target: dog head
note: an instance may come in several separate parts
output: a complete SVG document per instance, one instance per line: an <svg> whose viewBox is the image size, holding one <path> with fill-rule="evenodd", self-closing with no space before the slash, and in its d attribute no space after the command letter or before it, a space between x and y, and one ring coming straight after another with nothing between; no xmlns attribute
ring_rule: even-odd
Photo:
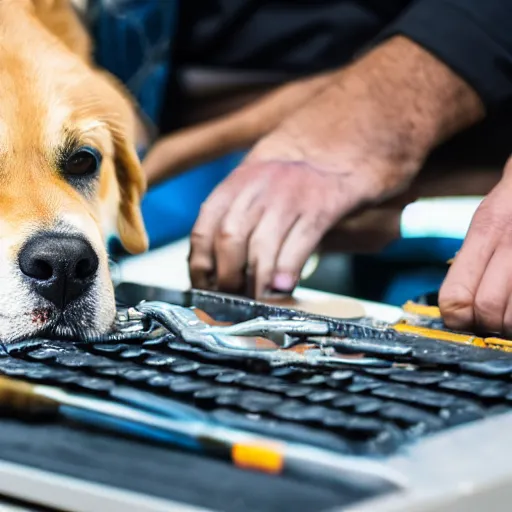
<svg viewBox="0 0 512 512"><path fill-rule="evenodd" d="M138 254L147 248L147 240L139 207L145 184L135 148L136 124L132 106L120 87L108 76L93 68L88 57L87 39L70 8L61 0L13 0L0 3L0 218L0 340L7 342L36 335L55 336L82 336L105 332L113 323L115 312L113 289L109 273L106 240L113 235L118 237L129 252Z"/></svg>

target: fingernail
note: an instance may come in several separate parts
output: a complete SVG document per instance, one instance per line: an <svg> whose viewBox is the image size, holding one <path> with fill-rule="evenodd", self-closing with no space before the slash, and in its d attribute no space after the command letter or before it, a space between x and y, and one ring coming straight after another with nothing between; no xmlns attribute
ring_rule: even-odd
<svg viewBox="0 0 512 512"><path fill-rule="evenodd" d="M295 281L294 277L290 274L284 273L277 273L274 277L272 284L273 289L284 292L290 292L294 289L295 285Z"/></svg>

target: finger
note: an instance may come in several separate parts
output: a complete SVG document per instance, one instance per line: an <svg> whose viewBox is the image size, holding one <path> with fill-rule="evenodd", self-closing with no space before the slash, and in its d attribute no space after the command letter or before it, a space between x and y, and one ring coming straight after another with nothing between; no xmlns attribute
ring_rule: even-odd
<svg viewBox="0 0 512 512"><path fill-rule="evenodd" d="M260 220L265 208L265 200L261 196L259 188L255 186L247 186L240 194L229 209L220 223L214 239L214 248L216 263L216 282L219 290L237 292L241 290L245 283L245 272L248 254L248 248L250 236Z"/></svg>
<svg viewBox="0 0 512 512"><path fill-rule="evenodd" d="M317 246L333 220L329 214L325 213L320 213L315 217L306 214L301 216L296 222L280 248L275 267L272 283L273 290L286 293L292 292L299 280L301 271L306 262Z"/></svg>
<svg viewBox="0 0 512 512"><path fill-rule="evenodd" d="M194 288L205 289L212 289L212 281L215 271L214 242L214 238L217 228L229 206L229 193L231 188L228 184L224 183L212 192L210 196L201 207L198 218L191 233L190 240L189 271L191 283Z"/></svg>
<svg viewBox="0 0 512 512"><path fill-rule="evenodd" d="M270 290L272 283L272 279L277 257L283 241L299 217L298 212L292 208L278 208L270 209L264 216L254 232L249 243L248 268L248 279L253 279L252 288L252 295L257 299L262 297Z"/></svg>
<svg viewBox="0 0 512 512"><path fill-rule="evenodd" d="M474 305L474 317L475 325L487 332L500 333L504 331L504 326L506 310L510 297L512 289L512 246L512 238L504 244L503 241L493 255L487 267L476 294Z"/></svg>
<svg viewBox="0 0 512 512"><path fill-rule="evenodd" d="M476 212L465 240L450 269L440 291L439 298L439 304L446 326L456 329L468 329L475 323L474 306L477 291L487 266L491 259L505 229L509 210L508 201L499 190L495 188L496 193L491 193L484 201Z"/></svg>

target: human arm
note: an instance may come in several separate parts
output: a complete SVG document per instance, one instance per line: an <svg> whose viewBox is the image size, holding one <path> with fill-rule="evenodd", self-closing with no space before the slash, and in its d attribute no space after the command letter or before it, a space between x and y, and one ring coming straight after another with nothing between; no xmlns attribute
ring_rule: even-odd
<svg viewBox="0 0 512 512"><path fill-rule="evenodd" d="M270 290L291 291L296 284L302 267L325 233L337 222L358 209L383 202L405 191L420 170L429 152L440 143L483 118L486 109L475 91L446 65L410 39L398 36L388 40L369 52L352 65L332 75L328 85L259 141L239 168L216 189L204 205L192 234L190 269L193 286L233 291L247 288L247 280L255 280L255 296L260 297Z"/></svg>

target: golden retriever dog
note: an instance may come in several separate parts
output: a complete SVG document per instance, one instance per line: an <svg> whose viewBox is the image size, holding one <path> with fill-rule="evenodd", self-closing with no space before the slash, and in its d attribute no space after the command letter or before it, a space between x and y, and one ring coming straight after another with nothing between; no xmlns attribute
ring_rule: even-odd
<svg viewBox="0 0 512 512"><path fill-rule="evenodd" d="M0 5L0 200L0 340L5 343L32 336L89 336L109 331L115 318L115 301L109 270L106 242L110 236L118 236L129 253L140 253L147 248L147 239L139 207L141 196L145 189L145 181L135 149L137 121L131 100L111 76L95 68L92 62L89 38L68 0L1 0Z"/></svg>

